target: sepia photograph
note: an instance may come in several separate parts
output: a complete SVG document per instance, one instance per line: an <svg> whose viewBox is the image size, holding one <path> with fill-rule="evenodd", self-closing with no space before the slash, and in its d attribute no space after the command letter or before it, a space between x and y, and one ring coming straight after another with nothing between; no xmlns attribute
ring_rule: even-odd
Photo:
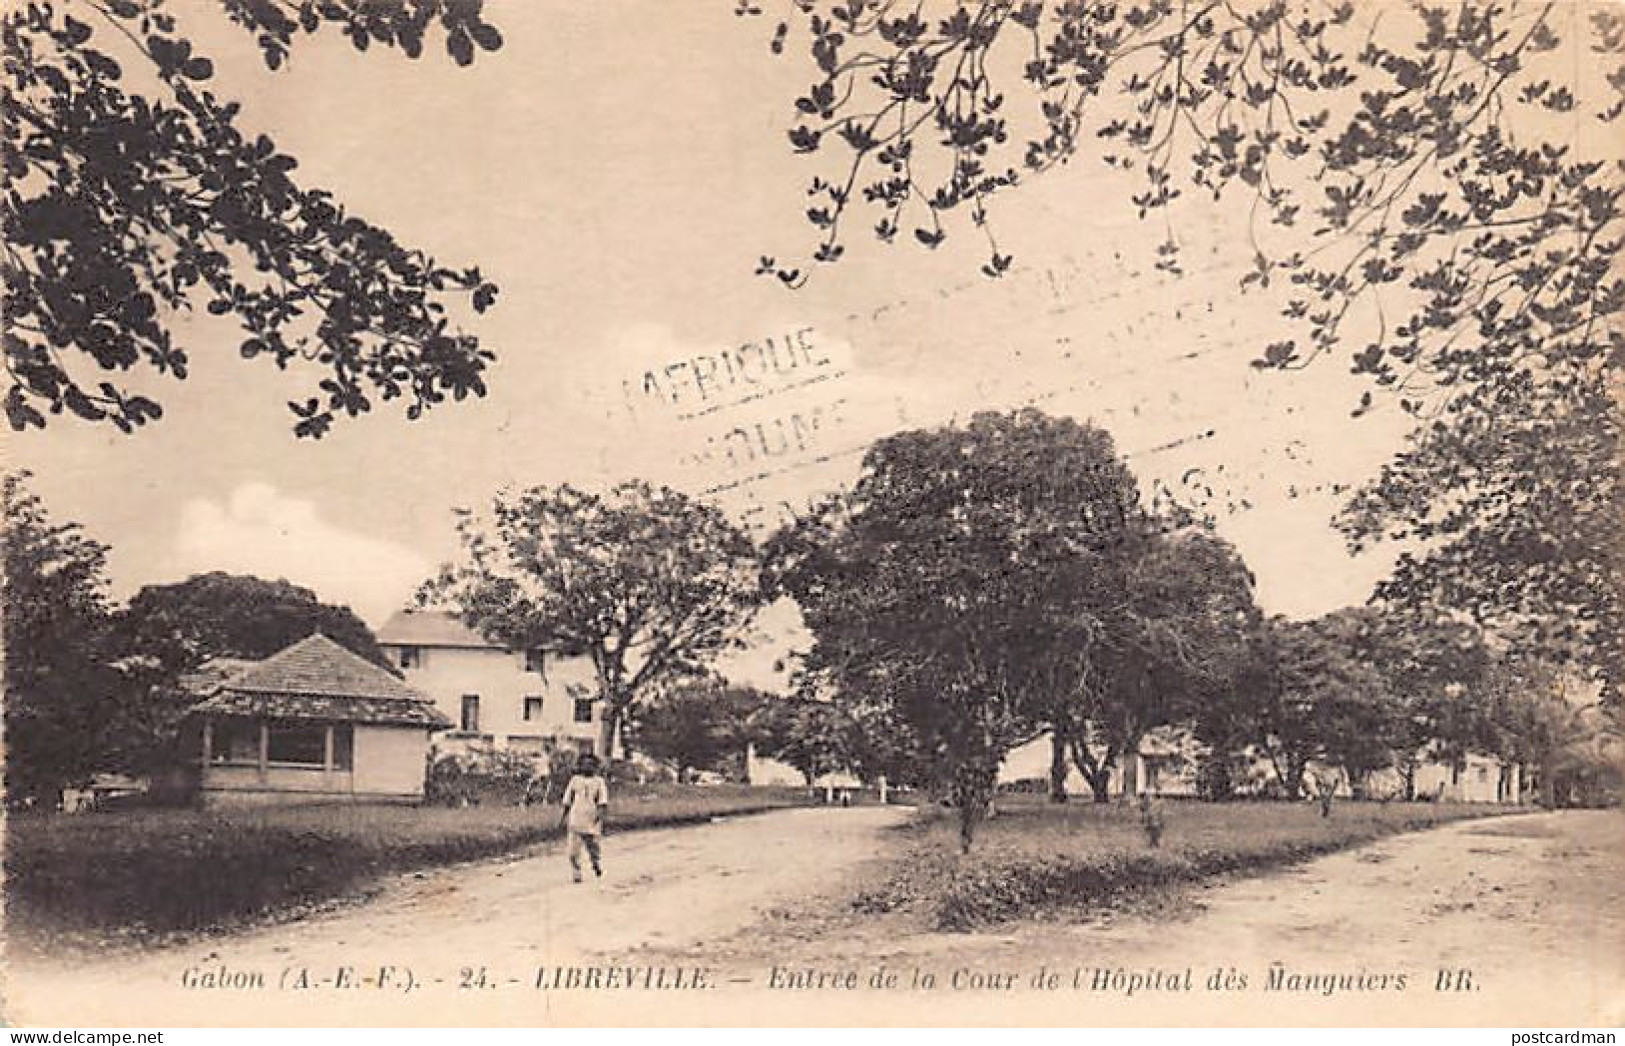
<svg viewBox="0 0 1625 1046"><path fill-rule="evenodd" d="M1579 0L0 0L4 575L2 1024L10 1028L1048 1027L1053 1028L1613 1028L1625 1023L1625 262L1625 2Z"/></svg>

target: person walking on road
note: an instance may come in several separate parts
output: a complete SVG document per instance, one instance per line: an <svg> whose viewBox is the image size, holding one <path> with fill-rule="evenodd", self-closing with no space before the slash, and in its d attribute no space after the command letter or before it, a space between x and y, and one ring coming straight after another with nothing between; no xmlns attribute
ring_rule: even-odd
<svg viewBox="0 0 1625 1046"><path fill-rule="evenodd" d="M602 878L601 838L609 800L607 784L600 774L597 757L589 753L579 759L562 799L561 827L566 829L568 834L567 852L574 882L582 882L581 856L584 849L587 853L595 876Z"/></svg>

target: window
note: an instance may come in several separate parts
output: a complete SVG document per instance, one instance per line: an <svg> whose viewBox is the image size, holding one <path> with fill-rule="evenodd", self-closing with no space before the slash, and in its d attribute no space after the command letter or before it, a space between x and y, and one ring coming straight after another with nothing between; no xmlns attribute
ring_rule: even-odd
<svg viewBox="0 0 1625 1046"><path fill-rule="evenodd" d="M423 667L424 661L424 652L422 648L417 646L403 646L398 649L398 664L401 669L414 669Z"/></svg>
<svg viewBox="0 0 1625 1046"><path fill-rule="evenodd" d="M525 671L540 674L545 674L545 652L539 649L525 650L524 659L524 665Z"/></svg>
<svg viewBox="0 0 1625 1046"><path fill-rule="evenodd" d="M577 739L576 743L577 755L584 755L594 754L594 744L592 740L588 739Z"/></svg>
<svg viewBox="0 0 1625 1046"><path fill-rule="evenodd" d="M321 768L325 765L326 726L319 724L297 723L271 723L268 730L268 762L275 764L288 764Z"/></svg>
<svg viewBox="0 0 1625 1046"><path fill-rule="evenodd" d="M540 721L543 717L543 696L527 696L523 698L522 717L524 721Z"/></svg>
<svg viewBox="0 0 1625 1046"><path fill-rule="evenodd" d="M590 698L577 698L574 702L573 716L576 723L588 723L592 722L594 700Z"/></svg>
<svg viewBox="0 0 1625 1046"><path fill-rule="evenodd" d="M335 769L347 771L353 768L353 727L349 724L338 724L333 727L334 738L333 747L333 765Z"/></svg>
<svg viewBox="0 0 1625 1046"><path fill-rule="evenodd" d="M460 731L476 734L479 730L479 694L464 694L461 699L460 722Z"/></svg>
<svg viewBox="0 0 1625 1046"><path fill-rule="evenodd" d="M246 719L221 719L213 722L211 729L211 761L215 763L257 765L259 756L259 729L257 721Z"/></svg>
<svg viewBox="0 0 1625 1046"><path fill-rule="evenodd" d="M296 722L271 722L266 727L266 757L269 764L320 769L325 768L327 725ZM251 719L220 719L211 726L211 762L216 764L258 766L260 754L260 721ZM353 767L353 728L350 723L332 724L332 768L347 771Z"/></svg>

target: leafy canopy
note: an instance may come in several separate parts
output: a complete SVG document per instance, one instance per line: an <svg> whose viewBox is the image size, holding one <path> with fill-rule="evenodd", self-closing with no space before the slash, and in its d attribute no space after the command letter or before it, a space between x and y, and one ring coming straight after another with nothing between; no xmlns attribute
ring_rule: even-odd
<svg viewBox="0 0 1625 1046"><path fill-rule="evenodd" d="M449 305L456 295L482 313L498 293L476 268L450 268L349 211L332 192L296 180L297 160L249 125L238 102L220 98L210 86L216 72L165 0L82 0L10 4L0 19L5 89L0 101L0 157L9 187L0 198L0 231L4 239L6 415L13 430L41 427L62 412L126 432L162 416L162 407L127 377L140 370L185 380L192 366L191 351L178 341L177 317L196 308L234 320L242 330L238 355L316 378L311 392L290 401L296 435L320 438L338 416L358 416L380 401L404 400L409 419L446 400L485 394L485 369L494 356L459 326ZM287 63L295 37L337 27L363 52L373 43L417 56L436 33L458 65L502 45L500 34L480 18L480 0L227 0L230 21L253 34L270 69Z"/></svg>
<svg viewBox="0 0 1625 1046"><path fill-rule="evenodd" d="M463 556L424 586L419 599L453 607L473 628L511 649L547 649L589 656L597 673L600 699L605 702L600 754L607 754L617 729L637 702L681 680L703 674L718 655L736 645L760 603L756 549L746 535L717 509L669 488L629 480L604 493L591 493L566 484L497 495L487 518L463 511L458 524Z"/></svg>
<svg viewBox="0 0 1625 1046"><path fill-rule="evenodd" d="M1140 512L1136 485L1106 432L1028 409L1012 414L978 414L964 427L900 433L871 444L853 494L774 539L769 548L770 575L779 590L794 597L815 640L802 666L809 689L835 692L848 704L874 706L871 721L892 721L909 732L916 761L932 783L953 793L961 812L962 843L967 846L1005 753L1038 733L1050 695L1034 687L1031 666L1057 649L1048 639L1078 609L1075 593L1093 591L1109 558L1138 536ZM1108 587L1102 603L1121 595Z"/></svg>
<svg viewBox="0 0 1625 1046"><path fill-rule="evenodd" d="M1622 182L1612 129L1625 111L1625 15L1607 4L1519 3L1368 5L1301 0L1137 0L1121 4L964 0L940 9L892 0L786 0L770 48L806 64L812 81L791 107L790 148L822 166L807 186L814 263L838 262L860 221L881 241L937 248L958 224L987 237L986 276L1008 273L1013 256L995 237L997 199L1072 161L1099 161L1132 186L1124 205L1162 223L1157 269L1181 273L1178 220L1208 200L1246 203L1251 262L1239 284L1280 291L1281 334L1257 348L1253 366L1291 371L1334 353L1370 382L1353 413L1392 403L1418 420L1407 450L1355 497L1342 521L1352 541L1407 540L1414 551L1381 594L1419 608L1471 607L1481 622L1511 636L1536 631L1547 651L1583 663L1614 688L1625 670L1619 485L1621 314ZM799 287L809 272L764 256L758 271ZM739 0L739 15L762 14L757 0Z"/></svg>
<svg viewBox="0 0 1625 1046"><path fill-rule="evenodd" d="M108 767L108 746L116 728L117 697L123 681L112 664L105 572L108 548L85 533L78 524L54 521L42 501L29 489L27 473L9 473L3 478L4 538L4 665L7 798L13 802L31 798L52 804L62 788L82 783L93 773Z"/></svg>

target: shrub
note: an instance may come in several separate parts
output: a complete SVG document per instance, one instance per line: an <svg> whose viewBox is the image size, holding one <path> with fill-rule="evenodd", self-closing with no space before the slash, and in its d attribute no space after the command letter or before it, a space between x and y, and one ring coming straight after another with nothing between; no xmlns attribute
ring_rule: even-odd
<svg viewBox="0 0 1625 1046"><path fill-rule="evenodd" d="M425 789L425 800L431 804L448 806L519 805L542 801L549 791L549 776L540 758L487 744L460 751L438 753L431 750Z"/></svg>

